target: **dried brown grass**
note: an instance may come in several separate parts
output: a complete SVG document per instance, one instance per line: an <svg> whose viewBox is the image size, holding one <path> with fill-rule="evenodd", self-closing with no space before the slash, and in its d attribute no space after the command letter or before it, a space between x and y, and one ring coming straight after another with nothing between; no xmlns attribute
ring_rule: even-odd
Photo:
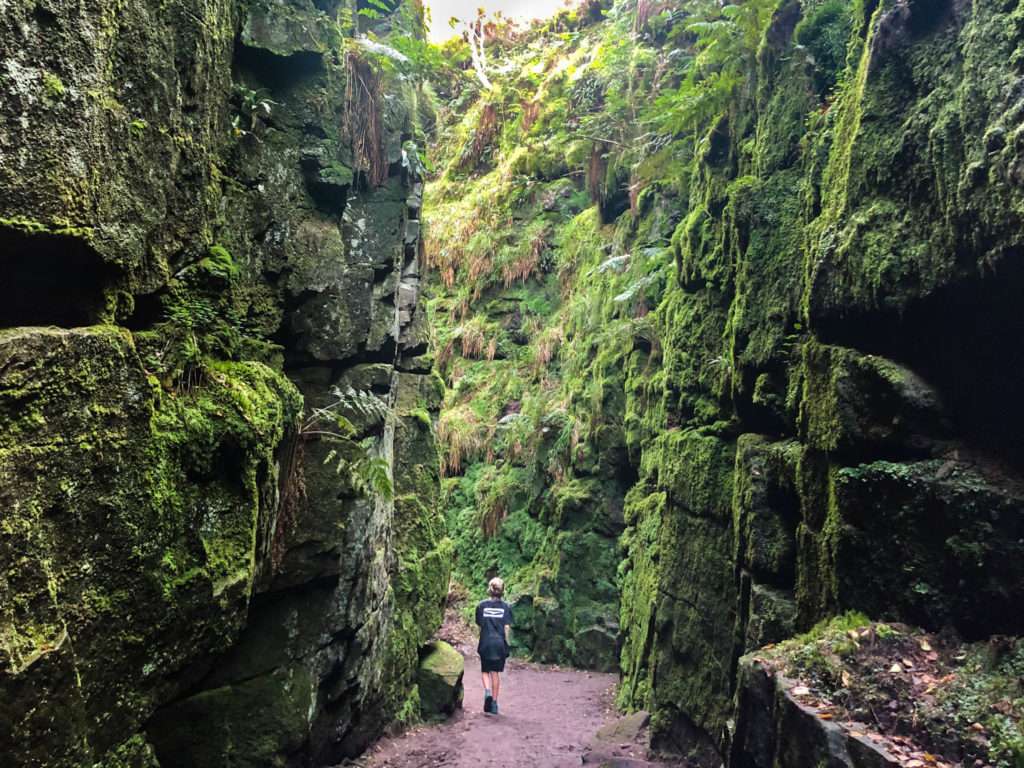
<svg viewBox="0 0 1024 768"><path fill-rule="evenodd" d="M500 123L498 110L496 105L492 103L487 103L482 108L471 142L464 149L458 163L459 170L471 171L477 168L485 152L491 145L498 132Z"/></svg>
<svg viewBox="0 0 1024 768"><path fill-rule="evenodd" d="M538 101L522 102L522 111L521 128L523 133L527 133L536 122L541 112L541 103Z"/></svg>
<svg viewBox="0 0 1024 768"><path fill-rule="evenodd" d="M542 257L548 246L548 232L546 229L537 233L531 241L527 249L520 253L518 257L502 266L502 276L505 289L509 288L517 281L525 282L537 272L541 262Z"/></svg>
<svg viewBox="0 0 1024 768"><path fill-rule="evenodd" d="M441 474L446 477L459 474L468 462L485 454L487 445L493 436L493 428L489 430L480 421L467 403L443 411L438 421L437 430L438 439L444 449L441 464Z"/></svg>
<svg viewBox="0 0 1024 768"><path fill-rule="evenodd" d="M603 198L605 179L608 167L607 155L603 142L595 142L592 149L586 176L587 190L593 202L600 202Z"/></svg>
<svg viewBox="0 0 1024 768"><path fill-rule="evenodd" d="M357 169L365 174L368 184L373 187L381 186L387 178L388 166L383 139L380 111L381 91L380 79L371 66L356 53L350 51L346 56L346 66L348 81L343 125L352 145L355 165Z"/></svg>

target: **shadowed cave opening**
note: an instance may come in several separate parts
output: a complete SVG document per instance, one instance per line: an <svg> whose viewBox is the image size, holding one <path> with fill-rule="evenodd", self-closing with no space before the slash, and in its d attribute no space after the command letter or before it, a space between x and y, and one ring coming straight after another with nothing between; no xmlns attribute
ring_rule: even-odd
<svg viewBox="0 0 1024 768"><path fill-rule="evenodd" d="M1024 402L1018 394L1024 390L1024 314L1019 309L1024 290L1024 253L1008 253L993 270L952 282L910 305L902 316L884 314L821 324L818 332L824 340L858 347L865 351L886 356L909 367L937 389L953 421L956 433L970 446L1018 471L1024 470Z"/></svg>
<svg viewBox="0 0 1024 768"><path fill-rule="evenodd" d="M268 89L273 95L282 97L304 82L311 80L323 71L323 56L318 52L300 51L284 56L262 48L250 47L238 40L235 47L234 66L236 80L251 85Z"/></svg>
<svg viewBox="0 0 1024 768"><path fill-rule="evenodd" d="M0 284L5 290L0 306L0 327L36 326L53 325L67 328L91 325L99 321L105 304L104 291L113 276L111 270L91 247L78 238L50 233L27 233L12 228L0 227Z"/></svg>

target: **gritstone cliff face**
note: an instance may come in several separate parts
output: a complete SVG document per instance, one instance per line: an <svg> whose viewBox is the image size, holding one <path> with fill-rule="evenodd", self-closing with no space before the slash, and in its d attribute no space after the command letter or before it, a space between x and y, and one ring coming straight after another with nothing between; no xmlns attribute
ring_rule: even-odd
<svg viewBox="0 0 1024 768"><path fill-rule="evenodd" d="M739 657L848 609L933 628L951 627L969 639L1023 634L1024 518L1021 453L1024 418L1016 393L1024 382L1020 312L1024 197L1021 69L1024 29L1017 3L807 1L736 4L604 3L592 3L522 37L493 43L504 65L496 87L476 97L472 84L442 92L454 116L441 135L443 174L428 191L428 255L437 267L438 352L451 389L441 420L449 460L449 518L461 522L457 568L474 581L499 570L525 605L526 641L538 656L599 665L615 652L614 633L621 630L622 705L651 710L654 742L719 764L729 748L738 766L808 765L776 752L768 713L755 728L734 711ZM591 624L606 637L597 656L586 644Z"/></svg>
<svg viewBox="0 0 1024 768"><path fill-rule="evenodd" d="M415 90L380 44L372 51L355 41L354 10L333 2L55 2L4 2L0 8L0 560L0 755L11 766L143 766L303 765L356 753L393 717L415 712L414 674L420 647L440 621L449 559L437 499L438 471L432 421L442 393L425 351L425 316L418 299L421 180L413 139L421 119ZM373 22L380 34L418 35L418 8L395 4Z"/></svg>

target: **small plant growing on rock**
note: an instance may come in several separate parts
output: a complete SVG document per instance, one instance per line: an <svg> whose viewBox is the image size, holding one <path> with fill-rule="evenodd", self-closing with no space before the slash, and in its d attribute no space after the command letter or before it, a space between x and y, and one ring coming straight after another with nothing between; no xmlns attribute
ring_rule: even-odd
<svg viewBox="0 0 1024 768"><path fill-rule="evenodd" d="M59 76L50 72L46 72L43 76L43 88L45 96L49 99L54 101L58 100L64 96L66 92L66 88Z"/></svg>
<svg viewBox="0 0 1024 768"><path fill-rule="evenodd" d="M301 428L300 433L304 439L321 439L333 446L323 460L324 464L334 464L337 474L346 476L353 490L361 496L375 496L385 501L391 501L394 495L389 461L374 454L376 441L373 435L363 436L367 431L385 423L391 413L387 404L370 392L357 390L350 386L343 390L337 386L331 391L336 400L326 407L313 409Z"/></svg>
<svg viewBox="0 0 1024 768"><path fill-rule="evenodd" d="M256 135L263 121L270 119L273 108L277 103L270 99L265 89L252 89L240 84L236 85L241 103L241 114L233 116L231 133L236 138L251 136L257 140L262 141ZM243 127L243 120L247 121L248 127Z"/></svg>

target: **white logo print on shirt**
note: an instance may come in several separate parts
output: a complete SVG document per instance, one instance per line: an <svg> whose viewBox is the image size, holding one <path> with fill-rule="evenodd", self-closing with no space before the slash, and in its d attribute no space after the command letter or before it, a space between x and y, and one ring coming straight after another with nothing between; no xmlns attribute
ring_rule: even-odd
<svg viewBox="0 0 1024 768"><path fill-rule="evenodd" d="M483 614L484 618L502 618L504 615L504 608L497 608L485 607L483 610Z"/></svg>

